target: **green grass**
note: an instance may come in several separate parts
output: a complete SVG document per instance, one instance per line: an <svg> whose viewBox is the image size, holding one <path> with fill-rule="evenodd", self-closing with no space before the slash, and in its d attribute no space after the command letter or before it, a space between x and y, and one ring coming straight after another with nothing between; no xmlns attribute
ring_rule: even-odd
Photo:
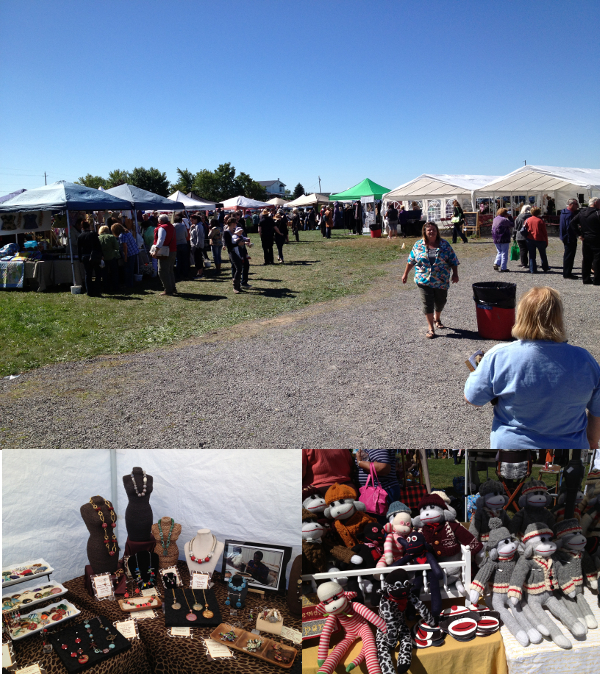
<svg viewBox="0 0 600 674"><path fill-rule="evenodd" d="M172 344L190 337L197 337L218 329L257 319L265 319L313 304L365 292L372 281L395 270L400 272L415 239L405 239L405 249L401 250L402 240L390 241L367 237L351 237L335 232L331 240L325 241L319 232L301 232L301 242L283 247L287 265L262 266L262 250L258 235L252 235L250 282L253 288L239 295L233 293L228 260L218 278L211 269L203 281L178 284L179 297L162 297L158 294L162 289L159 283L145 279L132 293L101 298L71 295L67 286L45 293L14 291L0 292L0 337L3 347L0 376L23 372L46 364L111 354L139 351ZM489 255L488 245L460 247L461 258ZM397 268L388 263L399 260ZM399 283L398 273L392 282Z"/></svg>

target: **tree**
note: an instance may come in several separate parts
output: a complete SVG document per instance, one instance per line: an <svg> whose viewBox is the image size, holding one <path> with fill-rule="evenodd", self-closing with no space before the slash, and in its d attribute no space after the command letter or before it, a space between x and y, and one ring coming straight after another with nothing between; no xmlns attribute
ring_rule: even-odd
<svg viewBox="0 0 600 674"><path fill-rule="evenodd" d="M92 176L89 172L85 177L81 177L75 182L79 184L84 185L88 187L97 189L100 187L106 188L109 187L108 181L100 176Z"/></svg>
<svg viewBox="0 0 600 674"><path fill-rule="evenodd" d="M239 186L236 182L235 175L235 168L229 162L218 166L214 172L204 169L196 174L193 186L193 191L200 197L212 201L219 202L238 195Z"/></svg>
<svg viewBox="0 0 600 674"><path fill-rule="evenodd" d="M133 169L129 176L129 180L130 184L159 195L165 197L169 195L170 184L165 173L160 172L158 169L152 167L148 169L140 167Z"/></svg>
<svg viewBox="0 0 600 674"><path fill-rule="evenodd" d="M301 183L299 183L295 186L293 194L293 198L296 199L305 194L305 190Z"/></svg>
<svg viewBox="0 0 600 674"><path fill-rule="evenodd" d="M261 201L265 201L267 196L266 188L255 181L246 173L241 172L236 179L239 189L238 194L248 198Z"/></svg>
<svg viewBox="0 0 600 674"><path fill-rule="evenodd" d="M130 176L129 172L119 169L115 169L109 173L108 180L106 181L108 187L114 187L126 183L130 182Z"/></svg>
<svg viewBox="0 0 600 674"><path fill-rule="evenodd" d="M177 171L179 178L177 182L171 186L173 191L179 190L185 194L191 192L193 187L195 176L192 172L186 169L182 170L177 167Z"/></svg>

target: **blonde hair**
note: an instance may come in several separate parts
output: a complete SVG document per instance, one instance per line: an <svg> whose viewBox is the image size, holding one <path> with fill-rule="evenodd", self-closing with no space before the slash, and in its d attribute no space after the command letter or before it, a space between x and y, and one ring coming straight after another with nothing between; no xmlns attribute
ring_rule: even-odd
<svg viewBox="0 0 600 674"><path fill-rule="evenodd" d="M512 330L513 337L520 340L545 340L559 342L566 342L566 334L563 319L563 306L560 293L551 287L539 286L531 289L523 295L518 305L516 315L516 322Z"/></svg>
<svg viewBox="0 0 600 674"><path fill-rule="evenodd" d="M105 225L101 226L98 233L101 234L111 233L110 232L109 227Z"/></svg>

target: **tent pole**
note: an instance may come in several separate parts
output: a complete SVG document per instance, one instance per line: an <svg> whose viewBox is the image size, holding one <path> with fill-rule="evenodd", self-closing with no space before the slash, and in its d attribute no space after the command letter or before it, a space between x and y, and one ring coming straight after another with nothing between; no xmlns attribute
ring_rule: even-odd
<svg viewBox="0 0 600 674"><path fill-rule="evenodd" d="M111 483L111 501L116 512L118 510L117 501L118 492L117 489L117 462L116 449L110 449L110 461Z"/></svg>
<svg viewBox="0 0 600 674"><path fill-rule="evenodd" d="M66 211L67 227L69 243L70 259L71 260L72 272L73 286L77 285L76 284L75 278L74 263L72 247L71 229L70 224L68 207L64 210Z"/></svg>

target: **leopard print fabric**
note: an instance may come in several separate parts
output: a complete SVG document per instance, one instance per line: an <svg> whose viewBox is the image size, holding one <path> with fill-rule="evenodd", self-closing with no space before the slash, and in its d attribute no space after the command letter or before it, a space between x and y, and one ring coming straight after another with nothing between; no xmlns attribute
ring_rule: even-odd
<svg viewBox="0 0 600 674"><path fill-rule="evenodd" d="M400 611L396 603L389 598L389 590L398 589L402 586L409 588L408 600L428 624L433 624L434 619L425 604L412 592L413 588L411 579L404 584L399 581L391 585L384 578L382 582L381 597L379 605L379 615L386 621L387 633L377 630L376 639L377 652L382 674L403 674L410 668L412 660L412 639L410 631L406 623L404 613ZM395 670L389 649L394 649L398 644L397 670Z"/></svg>

